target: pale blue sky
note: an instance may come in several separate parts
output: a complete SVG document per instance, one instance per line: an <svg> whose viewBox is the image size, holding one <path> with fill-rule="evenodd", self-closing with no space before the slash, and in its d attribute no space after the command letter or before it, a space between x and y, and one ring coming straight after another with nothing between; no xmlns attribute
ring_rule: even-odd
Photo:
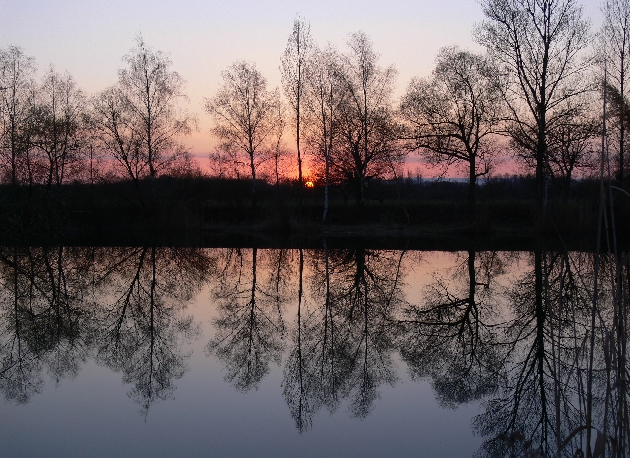
<svg viewBox="0 0 630 458"><path fill-rule="evenodd" d="M203 110L203 97L211 96L220 84L220 72L236 60L254 61L267 78L271 87L280 85L279 62L297 13L311 23L312 36L323 47L330 41L343 51L348 34L361 30L370 36L383 65L394 65L398 70L398 94L402 93L412 77L428 75L439 47L456 44L474 50L481 49L470 39L474 24L483 19L479 4L473 0L391 0L387 2L370 0L271 0L182 0L178 2L163 0L0 0L0 48L14 43L23 48L26 54L35 57L41 74L51 63L60 71L68 70L87 93L94 93L115 82L122 57L134 45L134 37L141 32L148 46L169 53L176 70L186 79L190 103L187 109L198 114L201 130L187 141L194 153L205 153L213 147L209 134L210 120ZM584 2L585 15L591 18L593 29L598 28L601 20L598 1Z"/></svg>

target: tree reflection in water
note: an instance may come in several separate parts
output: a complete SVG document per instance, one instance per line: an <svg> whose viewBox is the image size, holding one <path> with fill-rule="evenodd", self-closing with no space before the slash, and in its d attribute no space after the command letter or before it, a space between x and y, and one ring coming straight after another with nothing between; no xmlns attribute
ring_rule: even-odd
<svg viewBox="0 0 630 458"><path fill-rule="evenodd" d="M195 337L197 329L191 318L181 314L185 304L200 288L212 263L200 250L177 250L156 248L117 249L113 248L8 248L0 250L0 265L2 282L0 318L6 331L0 337L0 387L6 398L25 404L43 385L42 371L46 370L55 381L75 376L90 355L114 370L123 372L123 380L134 385L130 394L145 414L154 400L167 398L174 389L173 380L184 375L186 354L182 354L181 347L185 341Z"/></svg>
<svg viewBox="0 0 630 458"><path fill-rule="evenodd" d="M477 253L472 250L458 257L458 265L454 272L434 273L434 282L426 286L424 302L420 304L409 304L401 316L398 343L402 358L407 364L414 379L431 378L440 404L451 407L481 399L495 390L501 375L497 371L503 363L500 351L500 331L497 326L500 308L495 278L504 272L505 257L495 252Z"/></svg>
<svg viewBox="0 0 630 458"><path fill-rule="evenodd" d="M81 274L87 266L86 261L90 250L65 248L37 249L11 247L0 249L0 264L2 287L0 291L0 317L3 331L0 346L0 387L6 398L21 403L27 403L32 395L40 391L43 384L42 373L45 369L57 383L64 378L73 377L77 374L80 366L88 356L93 330L93 312L86 300L89 283L89 277Z"/></svg>
<svg viewBox="0 0 630 458"><path fill-rule="evenodd" d="M397 382L396 354L400 355L414 380L430 380L441 405L451 407L479 401L484 411L473 419L473 429L485 439L477 456L628 456L629 423L626 352L629 267L627 254L620 256L542 251L524 254L467 251L455 254L455 268L439 270L424 288L422 299L412 304L405 294L406 269L413 264L405 252L362 249L324 250L193 249L144 248L0 248L0 390L8 401L25 403L42 390L45 373L55 381L74 377L89 358L122 373L124 382L132 385L129 394L146 414L153 403L173 396L175 381L185 375L189 353L183 348L199 335L199 327L186 312L186 304L210 281L211 297L217 312L206 354L216 356L225 368L225 380L242 392L258 387L273 363L280 365L284 354L282 394L299 432L308 431L318 411L336 412L345 401L352 417L365 418L374 409L380 386Z"/></svg>
<svg viewBox="0 0 630 458"><path fill-rule="evenodd" d="M371 411L378 396L378 388L382 383L395 384L396 372L392 359L393 339L393 318L402 301L401 264L404 252L400 253L357 249L330 253L326 248L323 252L312 252L312 296L319 301L303 314L301 294L298 294L298 311L291 351L284 369L284 395L299 432L310 428L313 414L323 407L334 413L341 399L349 398L351 415L364 419ZM303 259L300 251L299 284L302 292Z"/></svg>
<svg viewBox="0 0 630 458"><path fill-rule="evenodd" d="M474 431L486 438L477 456L500 457L551 456L628 456L628 423L625 356L625 323L620 320L628 300L627 280L618 275L619 269L614 259L581 253L552 253L536 250L522 266L508 264L516 259L501 260L494 254L468 252L467 275L459 273L450 283L439 277L429 286L426 302L409 307L401 317L400 352L415 377L430 377L440 400L447 405L454 406L473 400L482 400L485 410L473 420ZM491 277L507 270L524 271L515 281L495 288ZM600 262L599 286L594 275L596 262ZM490 259L498 260L497 268L484 268ZM463 280L466 286L458 287L457 282Z"/></svg>
<svg viewBox="0 0 630 458"><path fill-rule="evenodd" d="M620 407L619 403L611 403L610 362L606 361L606 338L612 324L612 303L605 300L594 302L594 288L592 255L572 253L571 257L563 253L549 253L538 250L533 253L528 271L506 290L507 304L512 318L502 326L504 333L501 343L504 363L496 392L485 401L486 411L474 420L474 429L486 438L479 456L522 456L537 454L541 456L590 456L589 442L598 453L603 453L608 441L608 454L617 455L619 443L607 430L612 422L611 410Z"/></svg>
<svg viewBox="0 0 630 458"><path fill-rule="evenodd" d="M392 359L393 339L393 319L402 301L401 278L400 265L405 252L391 252L357 249L353 250L333 252L330 264L330 306L333 319L337 321L338 343L343 342L342 347L332 350L337 354L342 365L341 393L350 399L350 411L353 416L365 418L373 407L373 403L378 397L378 386L384 383L395 384L396 372Z"/></svg>
<svg viewBox="0 0 630 458"><path fill-rule="evenodd" d="M284 323L282 315L283 296L280 292L282 282L280 275L276 276L277 282L260 280L258 269L258 249L249 250L237 249L224 250L219 258L220 265L217 283L213 291L213 297L220 315L214 322L216 334L206 347L208 354L214 354L223 362L226 368L225 380L238 390L244 392L258 387L260 382L269 371L270 362L280 365L284 342ZM271 290L260 285L268 285L275 285ZM283 251L279 250L276 256L283 256ZM265 269L264 274L269 275L270 269ZM275 274L281 270L272 271Z"/></svg>
<svg viewBox="0 0 630 458"><path fill-rule="evenodd" d="M211 262L201 251L193 249L144 248L114 249L109 255L100 280L109 285L108 297L116 298L113 303L99 308L99 332L97 340L97 361L123 374L123 382L134 385L129 394L142 408L145 415L153 403L171 397L175 387L174 380L181 378L186 371L186 359L191 355L182 351L182 345L199 336L200 329L191 316L183 313L186 304L200 288L206 278Z"/></svg>
<svg viewBox="0 0 630 458"><path fill-rule="evenodd" d="M285 361L284 368L283 393L297 428L301 432L311 427L313 411L316 409L314 391L318 389L313 383L313 379L310 375L305 364L311 355L303 352L307 349L303 347L304 327L306 321L303 312L304 282L304 251L299 249L298 283L297 302L297 313L295 325L290 331L292 343L290 351Z"/></svg>

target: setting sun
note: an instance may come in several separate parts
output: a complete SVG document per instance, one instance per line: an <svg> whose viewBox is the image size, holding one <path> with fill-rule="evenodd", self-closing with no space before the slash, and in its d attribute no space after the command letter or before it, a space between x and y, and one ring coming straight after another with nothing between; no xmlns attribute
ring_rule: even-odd
<svg viewBox="0 0 630 458"><path fill-rule="evenodd" d="M314 183L311 181L307 181L306 180L305 185L308 188L312 188L314 187Z"/></svg>

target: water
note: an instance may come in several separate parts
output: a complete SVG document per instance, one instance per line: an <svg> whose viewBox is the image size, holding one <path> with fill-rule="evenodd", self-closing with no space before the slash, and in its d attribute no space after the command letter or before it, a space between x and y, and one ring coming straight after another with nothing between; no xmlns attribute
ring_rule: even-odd
<svg viewBox="0 0 630 458"><path fill-rule="evenodd" d="M0 251L0 391L5 398L0 415L0 456L431 456L523 456L534 451L572 456L587 438L584 430L561 443L588 420L586 412L591 412L592 442L605 427L612 437L626 398L615 386L615 366L605 355L619 355L610 336L619 328L612 286L616 270L608 257L601 258L596 323L592 326L594 255L588 253L438 252L368 250L311 250L120 248L9 248ZM586 402L589 382L593 400Z"/></svg>

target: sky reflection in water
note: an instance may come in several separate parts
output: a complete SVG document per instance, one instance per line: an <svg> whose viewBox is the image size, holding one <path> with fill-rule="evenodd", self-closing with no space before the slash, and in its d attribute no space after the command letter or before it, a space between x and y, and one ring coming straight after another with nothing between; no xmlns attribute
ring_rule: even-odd
<svg viewBox="0 0 630 458"><path fill-rule="evenodd" d="M584 357L570 342L582 342L589 322L588 291L593 255L572 252L570 259L558 253L420 252L358 250L168 249L162 248L6 248L1 251L2 316L0 388L6 400L1 411L0 452L4 456L470 456L479 450L482 456L539 449L550 452L583 420L582 396L574 391L571 364L582 365ZM616 397L598 381L594 383L595 402ZM574 453L579 437L562 450ZM602 302L602 321L611 315ZM544 283L545 300L535 294ZM595 351L596 365L605 360Z"/></svg>

